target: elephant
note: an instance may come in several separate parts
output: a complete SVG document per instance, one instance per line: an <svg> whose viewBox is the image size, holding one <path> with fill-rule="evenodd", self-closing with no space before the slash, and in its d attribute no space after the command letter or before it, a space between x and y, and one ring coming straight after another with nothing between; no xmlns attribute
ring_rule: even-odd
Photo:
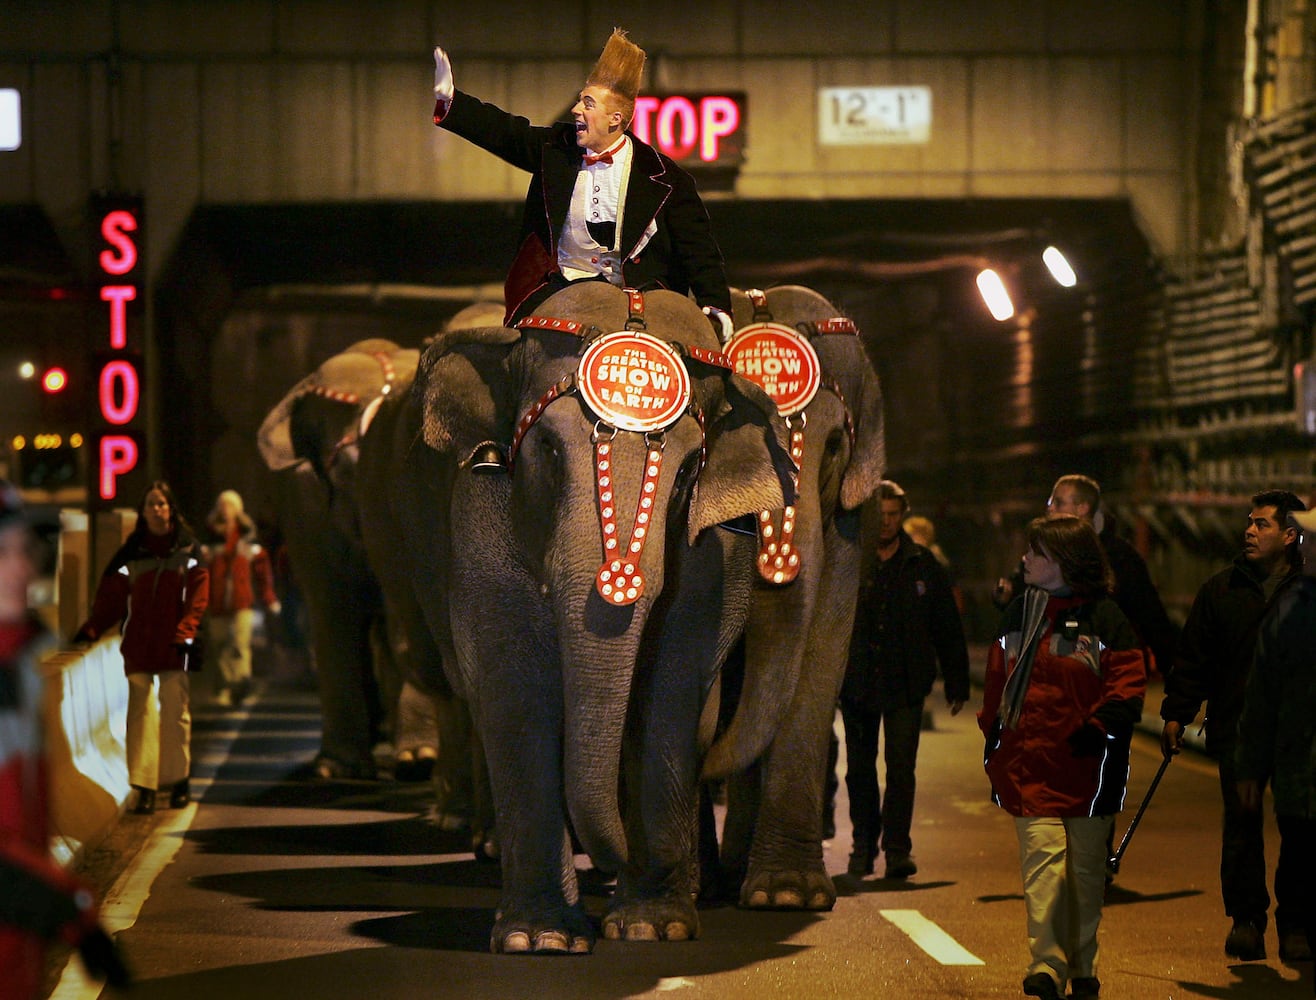
<svg viewBox="0 0 1316 1000"><path fill-rule="evenodd" d="M438 655L420 618L394 602L392 608L362 541L358 503L357 456L374 416L386 399L404 396L414 377L420 353L380 338L354 343L298 382L270 412L258 432L258 446L268 467L280 473L280 507L291 560L307 599L322 711L322 747L311 768L317 777L327 779L369 779L377 776L373 747L386 722L395 744L395 776L404 780L429 778L442 742L447 750L435 783L440 793L436 817L447 828L462 823L471 791L467 714L444 683L425 691L416 686L411 676L442 673L410 669L408 661Z"/></svg>
<svg viewBox="0 0 1316 1000"><path fill-rule="evenodd" d="M573 837L599 870L617 876L616 888L601 922L605 938L625 940L682 940L697 936L695 840L702 712L720 664L743 625L753 587L753 540L718 526L767 507L781 507L791 488L784 425L763 389L730 371L711 324L691 298L661 289L642 293L587 280L560 289L514 329L495 327L448 331L426 347L407 405L383 407L360 453L359 473L381 489L362 491L362 531L373 558L409 574L454 689L469 702L487 759L501 851L502 892L489 943L494 953L589 953L598 934L581 901L573 855ZM734 760L747 766L770 737L770 718L759 741L747 736ZM748 680L788 690L795 681L776 670ZM501 465L483 460L492 449L504 456Z"/></svg>
<svg viewBox="0 0 1316 1000"><path fill-rule="evenodd" d="M761 660L796 658L803 664L790 704L768 747L751 768L737 772L731 762L742 718L764 711L742 696L730 724L705 761L705 777L729 776L721 858L721 891L736 891L741 907L831 910L837 894L824 866L822 850L822 801L829 742L853 625L860 572L862 507L882 479L885 461L884 424L880 384L854 324L814 289L790 285L767 290L733 291L734 336L727 349L738 369L748 368L754 342L764 323L778 324L805 337L821 366L812 398L778 388L778 398L799 411L789 418L800 465L791 545L800 562L783 572L780 552L770 558L765 543L743 642L726 666L727 688L733 688L737 666L753 674ZM763 513L761 523L776 524Z"/></svg>

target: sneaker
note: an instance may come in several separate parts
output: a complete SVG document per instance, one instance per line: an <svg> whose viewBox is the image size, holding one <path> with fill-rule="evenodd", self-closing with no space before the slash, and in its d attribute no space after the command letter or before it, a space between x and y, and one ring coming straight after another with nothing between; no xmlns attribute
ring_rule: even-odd
<svg viewBox="0 0 1316 1000"><path fill-rule="evenodd" d="M1266 958L1266 954L1263 930L1254 923L1246 920L1235 922L1225 942L1225 954L1243 961L1258 961Z"/></svg>
<svg viewBox="0 0 1316 1000"><path fill-rule="evenodd" d="M1071 1000L1082 1000L1082 998L1098 998L1100 994L1100 981L1095 977L1074 977L1070 982L1071 990L1070 994Z"/></svg>
<svg viewBox="0 0 1316 1000"><path fill-rule="evenodd" d="M918 868L910 854L902 851L886 851L885 875L886 879L905 879L917 874Z"/></svg>
<svg viewBox="0 0 1316 1000"><path fill-rule="evenodd" d="M1281 932L1279 936L1279 958L1285 962L1303 962L1312 960L1312 954L1307 936L1302 930L1287 930Z"/></svg>
<svg viewBox="0 0 1316 1000"><path fill-rule="evenodd" d="M1062 1000L1055 980L1045 972L1032 973L1024 979L1022 984L1024 995L1038 997L1044 1000Z"/></svg>

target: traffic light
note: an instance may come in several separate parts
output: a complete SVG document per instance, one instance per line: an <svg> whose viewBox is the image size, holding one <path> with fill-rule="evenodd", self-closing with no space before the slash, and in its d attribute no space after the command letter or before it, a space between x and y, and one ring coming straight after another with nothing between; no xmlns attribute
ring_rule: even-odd
<svg viewBox="0 0 1316 1000"><path fill-rule="evenodd" d="M42 391L49 395L56 395L61 393L67 388L68 382L67 372L63 369L58 367L50 367L44 373L41 380Z"/></svg>
<svg viewBox="0 0 1316 1000"><path fill-rule="evenodd" d="M76 376L70 373L73 369L57 365L48 365L40 371L38 387L40 391L40 412L44 429L57 430L66 434L75 430L85 430L86 399L81 380L85 378L79 370Z"/></svg>

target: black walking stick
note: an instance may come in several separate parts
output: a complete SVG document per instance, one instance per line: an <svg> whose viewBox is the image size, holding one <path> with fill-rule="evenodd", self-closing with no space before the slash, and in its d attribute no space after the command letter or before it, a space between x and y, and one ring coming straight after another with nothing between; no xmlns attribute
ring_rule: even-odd
<svg viewBox="0 0 1316 1000"><path fill-rule="evenodd" d="M1125 833L1117 850L1106 860L1106 867L1110 877L1118 874L1122 858L1151 799L1171 760L1171 756L1165 756L1148 789L1138 809Z"/></svg>

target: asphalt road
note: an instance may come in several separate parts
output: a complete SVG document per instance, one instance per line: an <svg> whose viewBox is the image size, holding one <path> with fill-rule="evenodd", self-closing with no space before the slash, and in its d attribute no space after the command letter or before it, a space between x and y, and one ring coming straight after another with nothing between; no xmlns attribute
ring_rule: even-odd
<svg viewBox="0 0 1316 1000"><path fill-rule="evenodd" d="M305 692L270 689L245 710L198 709L194 743L199 804L149 817L128 816L89 865L104 887L106 917L138 977L130 996L147 1000L284 1000L348 998L620 998L672 996L686 1000L782 997L1018 998L1027 954L1016 842L1010 818L990 804L980 762L981 741L970 710L953 719L939 703L922 743L914 841L919 874L904 884L872 878L856 883L843 875L850 846L843 787L836 836L826 856L841 895L830 914L756 913L718 906L701 911L702 933L694 942L653 944L600 941L592 956L541 958L490 955L487 942L499 891L497 866L472 860L461 834L443 833L429 823L427 788L384 783L317 784L299 776L319 745L316 700ZM1218 794L1212 762L1189 752L1169 768L1109 891L1101 933L1103 997L1130 1000L1278 1000L1313 996L1311 963L1287 967L1277 960L1273 927L1266 962L1239 964L1222 953L1227 926L1218 894ZM1151 737L1137 737L1127 811L1116 826L1121 836L1161 759ZM75 958L64 971L52 995L69 1000L115 995L87 985ZM608 887L590 883L587 906L600 915Z"/></svg>

